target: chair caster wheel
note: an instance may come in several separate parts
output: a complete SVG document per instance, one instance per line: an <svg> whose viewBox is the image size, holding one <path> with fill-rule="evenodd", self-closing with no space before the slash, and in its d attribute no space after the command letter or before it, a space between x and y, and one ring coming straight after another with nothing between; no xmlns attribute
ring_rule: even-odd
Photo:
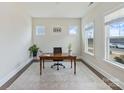
<svg viewBox="0 0 124 93"><path fill-rule="evenodd" d="M65 66L62 67L65 68Z"/></svg>
<svg viewBox="0 0 124 93"><path fill-rule="evenodd" d="M53 68L53 66L50 67Z"/></svg>
<svg viewBox="0 0 124 93"><path fill-rule="evenodd" d="M57 70L59 70L58 68Z"/></svg>

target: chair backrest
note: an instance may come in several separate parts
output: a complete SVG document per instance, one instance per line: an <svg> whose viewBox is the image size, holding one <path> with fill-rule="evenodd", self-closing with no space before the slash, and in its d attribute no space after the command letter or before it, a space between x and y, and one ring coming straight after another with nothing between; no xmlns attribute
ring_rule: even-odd
<svg viewBox="0 0 124 93"><path fill-rule="evenodd" d="M54 47L53 49L53 53L54 55L57 54L62 54L62 48L60 47Z"/></svg>
<svg viewBox="0 0 124 93"><path fill-rule="evenodd" d="M60 56L62 53L62 48L60 47L54 47L53 50L53 54L55 55L59 54ZM55 61L64 61L60 59L58 60L52 60Z"/></svg>

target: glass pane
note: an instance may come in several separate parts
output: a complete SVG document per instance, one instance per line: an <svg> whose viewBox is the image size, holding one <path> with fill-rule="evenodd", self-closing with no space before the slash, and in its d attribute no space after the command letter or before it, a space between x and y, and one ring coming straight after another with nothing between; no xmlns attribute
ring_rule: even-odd
<svg viewBox="0 0 124 93"><path fill-rule="evenodd" d="M45 27L43 26L36 26L36 35L38 36L46 34L45 33Z"/></svg>
<svg viewBox="0 0 124 93"><path fill-rule="evenodd" d="M117 27L109 30L110 32L109 31L110 35L109 39L110 43L109 41L110 45L110 48L109 46L110 50L110 54L109 59L113 61L118 61L116 62L124 63L124 58L121 56L124 56L124 37L120 37L123 36L124 36L123 33L124 32L120 32L124 30L121 30L122 28L119 23L115 25L117 25ZM112 37L115 36L117 37Z"/></svg>
<svg viewBox="0 0 124 93"><path fill-rule="evenodd" d="M86 48L85 49L86 51L93 54L94 52L94 41L93 43L94 35L94 28L93 23L91 23L85 26L85 41L86 39L85 46Z"/></svg>
<svg viewBox="0 0 124 93"><path fill-rule="evenodd" d="M119 13L117 17L117 14L116 17L114 17L117 11L118 12L120 11L120 10L119 10L110 14L112 16L110 17L106 16L108 20L109 20L112 22L108 22L110 23L108 24L104 27L108 27L108 29L106 29L106 32L108 32L107 35L108 37L106 42L108 43L107 52L108 54L107 59L111 61L116 62L123 64L124 64L124 21L122 20L118 20L117 19L119 19L120 16L121 18L124 17L124 9L123 8L123 13L121 8L121 11L121 12L123 15L119 16L121 15ZM118 21L114 22L116 21L111 21L112 20L116 20ZM115 19L110 18L112 17L115 18Z"/></svg>
<svg viewBox="0 0 124 93"><path fill-rule="evenodd" d="M75 35L77 33L78 29L78 27L76 26L69 26L69 34L71 35Z"/></svg>

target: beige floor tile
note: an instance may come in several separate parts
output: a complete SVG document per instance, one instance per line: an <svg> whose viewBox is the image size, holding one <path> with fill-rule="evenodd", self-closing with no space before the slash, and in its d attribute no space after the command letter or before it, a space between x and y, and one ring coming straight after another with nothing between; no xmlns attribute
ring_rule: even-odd
<svg viewBox="0 0 124 93"><path fill-rule="evenodd" d="M33 63L20 77L16 80L15 81L8 89L11 90L111 90L111 88L107 85L97 76L91 71L82 63L81 62L77 62L77 73L75 76L73 73L73 67L71 70L70 65L70 63L68 62L63 62L63 63L66 67L65 69L61 68L58 72L56 69L57 68L50 68L50 66L54 63L52 62L48 62L46 63L45 64L45 70L44 68L42 76L40 76L39 71L39 63Z"/></svg>

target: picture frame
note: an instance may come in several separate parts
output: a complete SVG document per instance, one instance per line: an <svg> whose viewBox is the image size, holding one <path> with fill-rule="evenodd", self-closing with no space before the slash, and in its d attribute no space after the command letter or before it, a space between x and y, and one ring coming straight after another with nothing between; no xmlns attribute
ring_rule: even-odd
<svg viewBox="0 0 124 93"><path fill-rule="evenodd" d="M61 32L62 32L62 28L60 27L53 27L53 32L58 32L56 33Z"/></svg>

